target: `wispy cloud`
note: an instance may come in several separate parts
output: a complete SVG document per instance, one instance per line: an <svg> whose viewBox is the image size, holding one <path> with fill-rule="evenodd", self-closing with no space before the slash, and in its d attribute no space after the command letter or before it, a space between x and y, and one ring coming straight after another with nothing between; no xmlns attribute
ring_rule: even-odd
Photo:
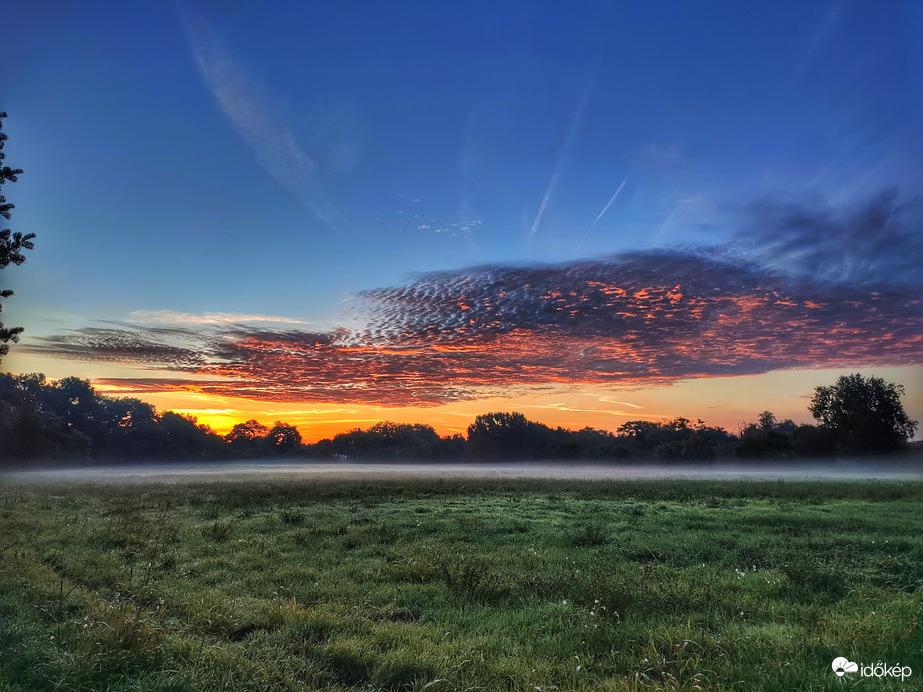
<svg viewBox="0 0 923 692"><path fill-rule="evenodd" d="M575 249L575 254L579 251L583 244L590 234L593 229L599 221L605 214L618 197L627 183L630 176L626 176L617 188L608 202L597 216Z"/></svg>
<svg viewBox="0 0 923 692"><path fill-rule="evenodd" d="M430 222L434 225L422 224L418 226L418 230L428 230L438 234L445 234L457 238L467 239L471 237L473 233L481 231L484 223L480 220L473 220L469 221L465 221L446 223L442 223Z"/></svg>
<svg viewBox="0 0 923 692"><path fill-rule="evenodd" d="M189 325L220 325L243 324L259 322L267 322L285 324L308 324L301 320L289 317L281 316L253 314L215 312L196 314L180 312L169 310L137 310L129 313L129 322L141 324Z"/></svg>
<svg viewBox="0 0 923 692"><path fill-rule="evenodd" d="M581 121L595 78L596 68L594 68L582 92L569 126L550 180L530 230L530 235L534 235L537 231L548 204L557 186L564 162L569 154L575 135Z"/></svg>
<svg viewBox="0 0 923 692"><path fill-rule="evenodd" d="M843 4L843 0L832 0L829 4L818 27L813 34L809 43L804 53L794 68L785 86L784 91L789 92L799 80L805 71L813 56L836 24Z"/></svg>
<svg viewBox="0 0 923 692"><path fill-rule="evenodd" d="M180 14L186 30L187 39L202 77L224 113L253 152L261 166L278 182L301 199L307 208L330 228L340 225L340 214L326 192L318 164L299 144L291 130L278 122L254 96L255 87L244 78L244 74L215 28L200 14L181 10Z"/></svg>
<svg viewBox="0 0 923 692"><path fill-rule="evenodd" d="M817 203L810 204L772 199L761 200L749 206L749 219L735 236L736 246L759 263L778 271L830 282L885 286L923 285L923 200L902 201L896 190L886 190L851 208L839 209Z"/></svg>
<svg viewBox="0 0 923 692"><path fill-rule="evenodd" d="M608 210L617 198L628 181L628 175L622 181L608 202L602 210L598 215L594 221L592 225L595 226L602 217Z"/></svg>

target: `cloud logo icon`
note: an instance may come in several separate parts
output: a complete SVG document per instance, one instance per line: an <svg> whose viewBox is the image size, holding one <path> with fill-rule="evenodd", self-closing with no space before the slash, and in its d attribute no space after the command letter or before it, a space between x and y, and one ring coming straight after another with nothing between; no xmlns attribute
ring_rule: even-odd
<svg viewBox="0 0 923 692"><path fill-rule="evenodd" d="M832 661L832 667L837 676L841 677L848 672L858 672L858 665L844 657L838 657Z"/></svg>

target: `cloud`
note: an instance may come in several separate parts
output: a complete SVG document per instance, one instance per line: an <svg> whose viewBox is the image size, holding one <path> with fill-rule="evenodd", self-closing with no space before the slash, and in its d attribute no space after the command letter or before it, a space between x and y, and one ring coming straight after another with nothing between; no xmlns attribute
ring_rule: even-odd
<svg viewBox="0 0 923 692"><path fill-rule="evenodd" d="M602 218L618 197L627 183L630 176L626 176L617 188L607 203L597 216L576 247L574 251L574 255L578 252L598 222Z"/></svg>
<svg viewBox="0 0 923 692"><path fill-rule="evenodd" d="M799 80L805 71L814 54L822 44L837 22L844 0L836 0L836 2L831 2L824 14L821 22L813 34L806 50L795 66L786 83L784 91L789 92Z"/></svg>
<svg viewBox="0 0 923 692"><path fill-rule="evenodd" d="M693 158L687 148L686 144L680 141L672 140L657 140L644 147L641 151L638 163L643 163L645 167L663 172L684 167L690 163Z"/></svg>
<svg viewBox="0 0 923 692"><path fill-rule="evenodd" d="M202 382L200 378L190 379L167 377L136 377L132 378L122 377L118 378L99 378L94 380L94 384L102 390L110 394L119 396L134 395L143 396L155 393L190 391L195 391Z"/></svg>
<svg viewBox="0 0 923 692"><path fill-rule="evenodd" d="M923 351L923 296L909 267L920 265L923 255L915 233L916 206L877 198L857 211L843 215L829 210L819 214L791 204L762 214L746 259L740 248L632 253L589 261L527 266L496 265L423 275L405 284L365 291L355 298L356 327L326 332L223 324L165 328L140 325L132 329L85 329L32 341L30 350L63 358L131 363L143 368L176 371L178 382L136 380L136 387L171 387L227 396L282 402L364 403L384 406L429 405L507 394L519 387L667 384L690 378L755 374L786 368L894 366L920 364ZM837 246L827 235L839 233L835 238L865 243L855 248ZM880 247L882 239L864 240L862 233L881 233L893 246Z"/></svg>
<svg viewBox="0 0 923 692"><path fill-rule="evenodd" d="M516 343L535 352L523 355L523 362L534 366L534 358L552 348L547 360L549 374L581 381L612 381L649 378L679 379L690 376L753 373L776 368L879 361L902 363L915 360L923 328L920 297L913 294L870 292L863 287L814 283L768 272L757 265L741 265L679 252L647 252L596 261L534 267L485 267L472 271L427 275L408 285L366 292L360 297L368 303L367 338L376 343L407 343L508 346Z"/></svg>
<svg viewBox="0 0 923 692"><path fill-rule="evenodd" d="M262 167L278 182L300 198L307 208L328 227L335 228L341 225L340 214L327 194L317 161L299 145L291 129L278 123L254 95L259 90L245 79L242 71L216 30L202 15L181 11L188 41L203 79L223 111L237 131L251 149ZM336 168L349 168L357 155L355 143L349 138L333 141L327 153ZM315 123L309 122L316 137L320 138L315 144L324 143L328 138L323 129L331 127L329 114L313 115Z"/></svg>
<svg viewBox="0 0 923 692"><path fill-rule="evenodd" d="M137 310L130 313L129 320L136 323L145 324L154 324L221 325L265 322L299 324L306 324L303 320L282 316L216 312L197 314L186 313L169 310Z"/></svg>
<svg viewBox="0 0 923 692"><path fill-rule="evenodd" d="M169 342L156 330L95 328L90 327L66 332L62 334L36 338L34 346L23 351L42 353L69 360L131 364L153 367L163 366L175 371L192 371L204 364L204 359L197 348ZM173 336L179 335L187 341L198 340L198 334L173 330Z"/></svg>
<svg viewBox="0 0 923 692"><path fill-rule="evenodd" d="M474 232L478 232L482 230L483 224L482 220L472 220L438 224L432 227L424 224L418 227L418 230L432 230L433 233L439 233L446 234L452 237L466 239L470 238Z"/></svg>
<svg viewBox="0 0 923 692"><path fill-rule="evenodd" d="M896 190L882 192L854 208L842 211L819 204L796 203L770 199L758 201L749 207L749 219L734 238L740 249L764 266L780 271L828 282L886 287L917 285L923 284L923 273L920 269L923 258L923 203L918 199L901 201Z"/></svg>
<svg viewBox="0 0 923 692"><path fill-rule="evenodd" d="M617 198L628 181L629 176L626 176L621 182L608 202L597 216L594 221L591 227L594 227L614 202Z"/></svg>
<svg viewBox="0 0 923 692"><path fill-rule="evenodd" d="M590 74L579 99L567 131L554 169L530 230L530 235L534 235L537 231L548 204L555 191L564 163L567 158L587 104L589 95L592 89L598 67L598 62Z"/></svg>

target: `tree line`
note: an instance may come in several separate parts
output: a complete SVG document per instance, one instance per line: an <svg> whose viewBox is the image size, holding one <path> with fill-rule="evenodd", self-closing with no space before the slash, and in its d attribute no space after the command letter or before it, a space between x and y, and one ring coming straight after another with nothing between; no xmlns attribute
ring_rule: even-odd
<svg viewBox="0 0 923 692"><path fill-rule="evenodd" d="M516 412L492 412L477 416L464 435L440 436L430 425L380 422L366 429L352 430L306 445L296 427L278 420L270 428L254 420L238 423L223 437L191 416L169 411L157 412L154 406L136 398L107 396L96 392L89 381L70 376L54 382L39 374L17 375L0 372L0 466L10 467L42 463L123 463L159 461L199 461L266 458L308 458L334 460L419 461L465 461L582 460L622 462L634 459L695 462L719 458L786 459L891 453L907 450L918 423L909 419L900 402L903 386L856 374L841 376L835 385L816 388L809 408L818 425L780 421L767 410L753 423L741 426L736 433L680 417L669 421L629 420L612 432L588 427L576 430L547 426Z"/></svg>

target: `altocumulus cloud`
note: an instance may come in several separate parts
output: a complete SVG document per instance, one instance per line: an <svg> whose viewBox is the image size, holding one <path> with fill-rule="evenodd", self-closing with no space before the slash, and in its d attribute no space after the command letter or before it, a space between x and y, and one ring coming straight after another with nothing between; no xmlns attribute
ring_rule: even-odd
<svg viewBox="0 0 923 692"><path fill-rule="evenodd" d="M166 329L137 324L116 329L89 328L32 341L31 351L70 359L119 362L178 373L176 382L154 378L133 380L139 392L174 388L266 400L428 405L499 394L517 386L668 383L687 378L761 373L781 368L918 365L923 344L923 290L915 268L922 262L919 204L899 204L894 196L882 196L850 214L765 202L755 207L753 226L733 247L632 253L597 260L538 266L491 266L423 275L403 285L366 291L355 297L359 328L320 332L221 324Z"/></svg>

